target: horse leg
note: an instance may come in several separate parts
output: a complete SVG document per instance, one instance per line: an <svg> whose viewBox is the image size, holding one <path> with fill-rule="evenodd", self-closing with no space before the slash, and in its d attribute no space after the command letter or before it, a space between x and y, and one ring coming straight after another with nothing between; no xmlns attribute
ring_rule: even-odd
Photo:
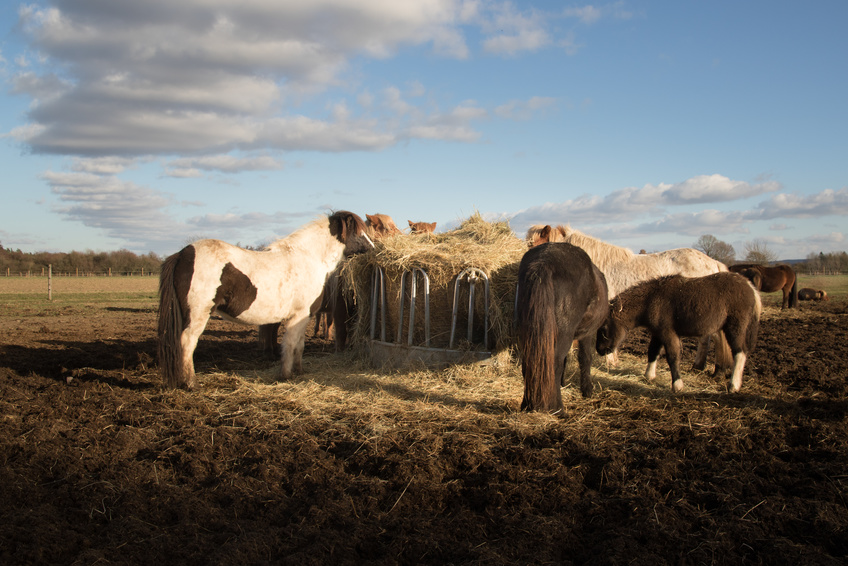
<svg viewBox="0 0 848 566"><path fill-rule="evenodd" d="M731 380L731 386L730 391L733 393L739 392L742 384L742 376L747 357L743 351L737 351L734 356L734 365Z"/></svg>
<svg viewBox="0 0 848 566"><path fill-rule="evenodd" d="M695 360L693 364L693 369L697 371L701 371L705 369L706 365L709 348L711 341L711 336L709 335L699 337Z"/></svg>
<svg viewBox="0 0 848 566"><path fill-rule="evenodd" d="M197 386L197 382L193 360L193 355L198 343L200 335L202 334L208 321L208 316L198 320L191 320L190 324L182 333L180 337L182 352L182 356L181 365L177 382L177 386L182 386L188 389L192 389Z"/></svg>
<svg viewBox="0 0 848 566"><path fill-rule="evenodd" d="M581 393L584 398L588 398L592 396L593 392L593 385L591 377L591 369L596 336L594 332L578 341L577 355L580 372L580 377Z"/></svg>
<svg viewBox="0 0 848 566"><path fill-rule="evenodd" d="M275 323L271 324L259 325L258 337L260 348L265 356L271 359L275 359L279 356L278 341L278 337L279 323Z"/></svg>
<svg viewBox="0 0 848 566"><path fill-rule="evenodd" d="M681 346L680 339L677 335L668 335L664 341L664 345L666 353L666 357L672 377L672 390L676 393L682 391L684 386L679 370L679 358Z"/></svg>
<svg viewBox="0 0 848 566"><path fill-rule="evenodd" d="M560 387L564 387L566 384L566 374L565 372L570 352L573 346L573 341L567 341L567 347L564 347L563 340L557 340L555 350L555 361L554 376L558 377L560 381Z"/></svg>
<svg viewBox="0 0 848 566"><path fill-rule="evenodd" d="M656 336L652 335L648 348L648 364L645 372L645 376L649 381L653 381L656 377L657 363L658 358L663 345L661 340Z"/></svg>
<svg viewBox="0 0 848 566"><path fill-rule="evenodd" d="M294 372L302 372L302 355L304 347L306 328L309 322L309 312L307 310L293 315L287 324L286 329L281 342L281 380L287 380L291 378Z"/></svg>

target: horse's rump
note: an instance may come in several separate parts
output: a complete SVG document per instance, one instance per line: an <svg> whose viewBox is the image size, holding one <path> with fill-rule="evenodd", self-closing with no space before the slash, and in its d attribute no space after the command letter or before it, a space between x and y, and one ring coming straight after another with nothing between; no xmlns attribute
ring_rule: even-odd
<svg viewBox="0 0 848 566"><path fill-rule="evenodd" d="M552 243L532 248L522 258L519 268L516 302L516 323L518 327L518 344L522 357L522 371L525 383L525 393L521 408L531 410L557 410L562 406L559 382L566 355L573 340L590 338L592 342L598 325L602 323L608 308L605 282L602 274L591 262L585 252L570 244ZM591 361L591 344L586 348L581 344L581 350L589 349L589 363L581 355L581 390L585 396L591 395L589 372Z"/></svg>

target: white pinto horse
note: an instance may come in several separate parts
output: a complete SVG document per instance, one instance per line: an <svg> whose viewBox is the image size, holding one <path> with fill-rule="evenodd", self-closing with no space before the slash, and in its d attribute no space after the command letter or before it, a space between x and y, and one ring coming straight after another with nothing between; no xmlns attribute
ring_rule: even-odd
<svg viewBox="0 0 848 566"><path fill-rule="evenodd" d="M534 225L527 231L527 241L531 247L548 242L566 242L582 248L606 277L610 300L623 291L639 283L662 276L679 274L685 277L701 277L715 273L728 271L728 267L722 263L693 248L680 248L654 253L635 253L629 249L613 245L585 234L567 225L560 225L555 228L549 225ZM725 336L720 331L716 336L716 372L730 368L733 363L731 352ZM704 369L709 347L710 335L700 337L694 367L700 370ZM656 375L656 364L649 364L645 374L648 379L654 379Z"/></svg>
<svg viewBox="0 0 848 566"><path fill-rule="evenodd" d="M194 388L197 384L194 368L193 353L211 315L216 312L226 319L250 325L285 324L285 331L282 341L281 379L289 379L294 372L301 372L305 332L312 309L320 302L326 280L344 257L373 247L361 218L352 212L340 211L318 219L270 245L263 251L246 250L218 240L208 239L194 242L168 258L163 264L159 286L160 300L158 322L158 358L164 388Z"/></svg>

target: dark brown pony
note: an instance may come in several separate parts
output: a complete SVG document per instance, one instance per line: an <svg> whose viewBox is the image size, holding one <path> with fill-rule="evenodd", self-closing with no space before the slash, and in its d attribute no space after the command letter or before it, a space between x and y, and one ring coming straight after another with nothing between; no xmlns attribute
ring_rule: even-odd
<svg viewBox="0 0 848 566"><path fill-rule="evenodd" d="M729 271L740 273L749 279L757 290L768 293L779 291L783 291L782 309L798 307L798 294L796 274L790 265L780 264L772 267L755 264L737 264L729 267ZM758 279L755 273L760 274Z"/></svg>
<svg viewBox="0 0 848 566"><path fill-rule="evenodd" d="M608 317L598 331L596 350L601 354L607 354L621 345L628 331L637 327L646 327L652 335L648 349L648 369L645 376L652 380L656 375L656 364L661 348L665 346L666 356L672 376L672 388L675 393L684 388L679 372L680 336L698 337L722 331L729 345L734 363L730 388L733 393L739 391L742 383L742 374L747 357L755 347L762 307L759 295L748 280L738 273L722 272L703 277L689 278L677 275L666 276L644 282L622 292L612 300Z"/></svg>
<svg viewBox="0 0 848 566"><path fill-rule="evenodd" d="M592 396L591 366L596 335L609 310L606 281L603 275L582 249L567 243L550 243L531 248L520 261L516 297L516 321L525 387L521 410L559 412L563 408L560 388L567 357L573 341L578 340L577 356L581 375L580 384L582 396Z"/></svg>
<svg viewBox="0 0 848 566"><path fill-rule="evenodd" d="M798 296L799 300L825 301L829 301L826 291L809 288L803 288L798 291Z"/></svg>

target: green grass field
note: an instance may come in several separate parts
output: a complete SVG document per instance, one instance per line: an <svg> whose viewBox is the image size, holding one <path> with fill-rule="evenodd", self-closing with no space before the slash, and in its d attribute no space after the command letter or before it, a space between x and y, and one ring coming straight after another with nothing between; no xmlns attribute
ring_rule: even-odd
<svg viewBox="0 0 848 566"><path fill-rule="evenodd" d="M135 277L53 277L52 282L52 301L48 301L48 277L0 277L0 306L7 312L16 308L41 309L48 311L52 308L74 305L100 303L120 304L124 306L145 307L152 307L156 305L158 297L158 277L153 276Z"/></svg>

